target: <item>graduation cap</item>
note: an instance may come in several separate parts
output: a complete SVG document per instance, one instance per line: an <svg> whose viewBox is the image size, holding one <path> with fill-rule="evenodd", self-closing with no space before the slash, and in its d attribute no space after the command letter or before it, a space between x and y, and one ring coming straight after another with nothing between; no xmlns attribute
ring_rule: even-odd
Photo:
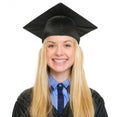
<svg viewBox="0 0 120 117"><path fill-rule="evenodd" d="M39 16L23 27L25 29L42 39L42 42L45 41L43 40L49 36L58 35L65 35L70 36L77 40L78 44L80 40L80 37L97 28L97 27L86 19L81 16L70 8L63 4L64 3L59 3L48 10Z"/></svg>

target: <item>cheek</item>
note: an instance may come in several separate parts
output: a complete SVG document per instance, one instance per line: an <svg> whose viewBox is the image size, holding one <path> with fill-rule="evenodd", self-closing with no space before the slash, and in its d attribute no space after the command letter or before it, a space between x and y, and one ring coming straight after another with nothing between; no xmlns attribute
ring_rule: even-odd
<svg viewBox="0 0 120 117"><path fill-rule="evenodd" d="M70 58L71 62L74 62L75 58L75 54L74 50L71 50L68 54L68 55Z"/></svg>
<svg viewBox="0 0 120 117"><path fill-rule="evenodd" d="M50 55L49 54L47 51L46 54L47 59L48 59Z"/></svg>
<svg viewBox="0 0 120 117"><path fill-rule="evenodd" d="M52 55L48 52L46 52L47 63L49 66L50 60L50 55Z"/></svg>
<svg viewBox="0 0 120 117"><path fill-rule="evenodd" d="M47 58L51 56L51 51L47 50L46 53Z"/></svg>
<svg viewBox="0 0 120 117"><path fill-rule="evenodd" d="M75 51L74 50L70 50L68 54L69 56L74 58L75 54Z"/></svg>
<svg viewBox="0 0 120 117"><path fill-rule="evenodd" d="M54 54L54 52L49 50L46 51L46 56L49 61L50 59Z"/></svg>

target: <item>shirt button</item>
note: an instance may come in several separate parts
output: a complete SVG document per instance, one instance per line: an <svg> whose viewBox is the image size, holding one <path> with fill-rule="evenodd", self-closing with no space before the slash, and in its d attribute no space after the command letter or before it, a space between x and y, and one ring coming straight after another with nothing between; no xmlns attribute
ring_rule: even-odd
<svg viewBox="0 0 120 117"><path fill-rule="evenodd" d="M57 85L60 87L62 87L62 84Z"/></svg>

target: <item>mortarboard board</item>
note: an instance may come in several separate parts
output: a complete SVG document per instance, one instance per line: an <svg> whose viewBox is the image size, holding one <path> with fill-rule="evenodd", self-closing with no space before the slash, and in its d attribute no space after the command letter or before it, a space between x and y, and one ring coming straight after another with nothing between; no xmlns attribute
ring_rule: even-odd
<svg viewBox="0 0 120 117"><path fill-rule="evenodd" d="M39 16L23 27L25 29L42 39L42 43L46 37L54 35L65 35L74 37L77 41L79 44L80 38L80 37L97 28L97 27L86 19L81 16L70 8L63 4L64 3L59 3L48 10Z"/></svg>

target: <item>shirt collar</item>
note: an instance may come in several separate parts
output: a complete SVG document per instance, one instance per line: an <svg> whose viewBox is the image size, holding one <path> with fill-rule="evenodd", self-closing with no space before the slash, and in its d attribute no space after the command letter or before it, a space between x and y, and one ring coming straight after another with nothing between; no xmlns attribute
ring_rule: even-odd
<svg viewBox="0 0 120 117"><path fill-rule="evenodd" d="M59 83L59 81L58 83L50 73L49 76L49 84L50 88L51 86L55 89ZM65 85L63 86L67 88L70 84L70 82L69 77L68 79L62 82L62 84Z"/></svg>

